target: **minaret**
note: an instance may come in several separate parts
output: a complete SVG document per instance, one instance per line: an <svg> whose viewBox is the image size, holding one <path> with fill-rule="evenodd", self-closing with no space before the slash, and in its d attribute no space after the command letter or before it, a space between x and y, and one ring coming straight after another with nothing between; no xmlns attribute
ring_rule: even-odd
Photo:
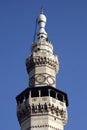
<svg viewBox="0 0 87 130"><path fill-rule="evenodd" d="M27 73L28 71L29 77L29 87L37 87L52 85L50 86L56 87L56 73L58 72L59 68L59 63L56 55L53 54L53 48L52 44L48 41L48 37L46 31L45 32L46 17L43 13L42 9L39 18L38 16L38 20L39 28L40 28L39 32L37 36L38 36L38 40L35 44L35 42L32 44L31 55L26 61Z"/></svg>
<svg viewBox="0 0 87 130"><path fill-rule="evenodd" d="M29 87L27 88L21 93L16 97L17 103L17 115L21 130L63 130L65 125L67 121L67 110L68 102L67 95L65 92L61 91L56 88L56 74L58 73L59 69L59 64L58 57L54 54L53 53L53 46L49 40L48 41L48 36L45 30L46 21L46 17L43 12L43 10L42 9L38 18L39 31L37 35L37 41L32 44L31 53L31 54L26 60L26 66L29 77Z"/></svg>

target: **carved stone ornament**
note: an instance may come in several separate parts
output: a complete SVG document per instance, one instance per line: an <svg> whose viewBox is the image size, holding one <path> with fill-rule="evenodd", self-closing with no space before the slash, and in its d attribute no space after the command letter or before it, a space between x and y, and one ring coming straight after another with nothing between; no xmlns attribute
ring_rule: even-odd
<svg viewBox="0 0 87 130"><path fill-rule="evenodd" d="M46 79L46 77L40 74L36 76L35 80L39 83L43 83Z"/></svg>
<svg viewBox="0 0 87 130"><path fill-rule="evenodd" d="M51 85L53 85L55 82L53 77L52 76L48 76L47 78L47 82Z"/></svg>
<svg viewBox="0 0 87 130"><path fill-rule="evenodd" d="M50 112L56 116L59 117L61 117L61 119L66 121L66 111L62 109L59 109L58 105L56 108L54 105L53 105L45 103L46 104L42 105L40 103L37 105L32 104L31 106L29 105L25 105L21 107L18 108L17 114L19 122L20 122L31 115L37 113L44 113L42 112L46 113L44 112Z"/></svg>
<svg viewBox="0 0 87 130"><path fill-rule="evenodd" d="M39 66L40 65L49 65L53 70L54 68L57 73L58 70L58 65L57 61L53 61L55 60L48 57L44 57L40 56L36 57L34 56L33 58L32 54L26 61L26 65L28 73L31 71L32 67L36 66L35 65Z"/></svg>
<svg viewBox="0 0 87 130"><path fill-rule="evenodd" d="M35 81L35 79L36 78L32 77L29 82L30 86L34 85Z"/></svg>

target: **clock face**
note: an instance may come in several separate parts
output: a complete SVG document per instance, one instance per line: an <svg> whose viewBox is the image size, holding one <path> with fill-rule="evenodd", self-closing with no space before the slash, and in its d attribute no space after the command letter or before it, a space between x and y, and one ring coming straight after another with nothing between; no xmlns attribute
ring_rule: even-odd
<svg viewBox="0 0 87 130"><path fill-rule="evenodd" d="M37 75L37 77L35 78L38 83L43 83L45 80L46 79L45 76L41 75Z"/></svg>
<svg viewBox="0 0 87 130"><path fill-rule="evenodd" d="M55 82L53 78L54 77L48 76L47 78L47 82L51 85L53 85Z"/></svg>

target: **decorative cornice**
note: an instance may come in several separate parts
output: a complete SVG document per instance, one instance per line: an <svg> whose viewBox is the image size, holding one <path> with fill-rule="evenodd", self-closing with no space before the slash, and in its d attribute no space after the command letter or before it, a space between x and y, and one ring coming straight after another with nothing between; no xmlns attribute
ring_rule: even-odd
<svg viewBox="0 0 87 130"><path fill-rule="evenodd" d="M32 70L33 66L34 68L36 64L37 66L42 65L50 65L48 66L52 67L53 70L54 68L57 73L58 69L58 63L51 58L47 57L37 56L36 57L34 56L33 58L32 54L28 59L27 57L26 64L26 65L28 73Z"/></svg>
<svg viewBox="0 0 87 130"><path fill-rule="evenodd" d="M55 130L62 130L58 128L51 125L34 125L36 126L32 126L28 128L30 130L32 128L43 128L47 127L52 129Z"/></svg>
<svg viewBox="0 0 87 130"><path fill-rule="evenodd" d="M28 117L33 115L34 114L35 115L36 113L36 115L41 113L45 114L46 113L51 113L53 116L53 113L56 117L60 117L64 123L65 121L66 123L66 111L62 109L59 109L58 105L56 108L52 103L52 105L50 104L45 103L44 105L40 104L40 103L37 105L31 104L33 105L27 104L25 101L24 104L18 106L17 115L19 121L21 124L21 121Z"/></svg>

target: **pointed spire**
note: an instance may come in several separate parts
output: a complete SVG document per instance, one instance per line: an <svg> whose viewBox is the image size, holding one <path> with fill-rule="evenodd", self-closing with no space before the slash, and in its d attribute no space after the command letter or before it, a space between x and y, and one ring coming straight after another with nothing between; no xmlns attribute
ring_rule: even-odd
<svg viewBox="0 0 87 130"><path fill-rule="evenodd" d="M47 39L47 34L45 30L46 21L46 17L43 12L43 8L41 8L40 14L38 18L38 22L40 30L39 31L38 35L38 39L41 40Z"/></svg>

